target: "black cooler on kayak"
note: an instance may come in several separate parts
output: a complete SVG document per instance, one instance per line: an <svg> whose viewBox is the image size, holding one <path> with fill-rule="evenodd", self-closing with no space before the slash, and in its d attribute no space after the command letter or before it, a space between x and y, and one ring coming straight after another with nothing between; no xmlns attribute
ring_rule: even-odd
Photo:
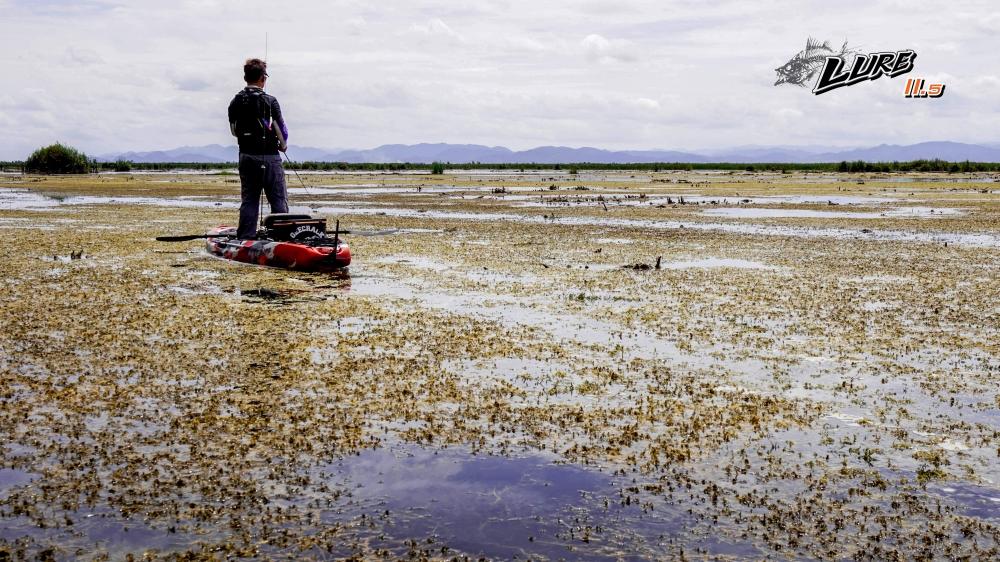
<svg viewBox="0 0 1000 562"><path fill-rule="evenodd" d="M326 220L305 214L285 213L277 213L264 216L263 225L267 237L276 241L302 241L314 238L323 238L326 234Z"/></svg>

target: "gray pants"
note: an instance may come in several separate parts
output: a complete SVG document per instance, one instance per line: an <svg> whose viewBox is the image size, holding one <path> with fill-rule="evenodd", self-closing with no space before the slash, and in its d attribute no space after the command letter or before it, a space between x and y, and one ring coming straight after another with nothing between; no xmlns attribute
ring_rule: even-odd
<svg viewBox="0 0 1000 562"><path fill-rule="evenodd" d="M239 173L241 181L241 203L237 236L240 240L256 237L261 190L263 190L270 206L271 213L288 213L285 176L280 155L257 155L239 154Z"/></svg>

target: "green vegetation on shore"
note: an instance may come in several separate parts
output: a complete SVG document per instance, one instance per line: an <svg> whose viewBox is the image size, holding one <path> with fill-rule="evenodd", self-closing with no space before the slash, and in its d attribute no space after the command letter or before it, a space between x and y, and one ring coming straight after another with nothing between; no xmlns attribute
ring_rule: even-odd
<svg viewBox="0 0 1000 562"><path fill-rule="evenodd" d="M58 143L35 150L22 165L23 170L30 173L55 174L83 174L89 172L91 168L91 162L85 154L71 147Z"/></svg>
<svg viewBox="0 0 1000 562"><path fill-rule="evenodd" d="M427 170L435 173L435 167L451 169L458 170L568 170L571 174L575 170L590 170L687 171L702 170L791 172L796 171L866 173L917 172L946 172L951 173L1000 172L1000 162L956 162L934 159L926 160L882 162L849 161L825 163L742 163L722 162L700 163L667 162L653 163L498 163L383 163L307 162L284 163L286 168L307 171L394 171ZM93 171L165 171L182 169L204 171L230 169L237 167L235 162L206 163L174 162L140 163L121 160L115 162L91 162ZM26 161L0 162L0 170L32 172Z"/></svg>

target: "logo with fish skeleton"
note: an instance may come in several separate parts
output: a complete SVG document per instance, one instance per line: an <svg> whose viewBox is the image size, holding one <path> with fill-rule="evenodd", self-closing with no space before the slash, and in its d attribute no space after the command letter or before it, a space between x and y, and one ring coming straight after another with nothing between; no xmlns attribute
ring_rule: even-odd
<svg viewBox="0 0 1000 562"><path fill-rule="evenodd" d="M791 84L806 88L818 74L812 92L817 95L837 89L886 76L893 78L907 73L913 70L916 53L911 49L896 51L878 52L863 54L849 47L846 40L838 51L832 48L827 40L822 43L812 38L807 38L806 48L794 56L785 64L775 69L778 77L774 85ZM906 97L940 97L944 91L944 84L932 84L929 92L920 92L927 95L912 96L912 81L907 83Z"/></svg>

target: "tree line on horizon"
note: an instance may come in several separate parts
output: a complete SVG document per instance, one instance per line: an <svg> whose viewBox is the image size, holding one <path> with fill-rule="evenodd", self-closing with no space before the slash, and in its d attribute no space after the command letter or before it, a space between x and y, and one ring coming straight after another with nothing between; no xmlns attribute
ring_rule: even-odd
<svg viewBox="0 0 1000 562"><path fill-rule="evenodd" d="M429 163L359 163L337 162L286 162L285 167L292 170L311 171L396 171L427 170L434 174L441 174L446 169L469 170L492 169L525 171L530 170L567 170L572 173L582 170L686 171L701 170L752 171L782 172L803 171L856 173L929 172L963 173L1000 171L1000 162L949 161L938 159L921 159L912 161L870 162L860 160L835 163L739 163L725 162L703 163L668 162L642 163L596 163L590 162L544 163L485 163L481 162L461 163L437 162ZM25 161L0 161L0 170L25 173L68 174L110 172L191 170L210 171L231 169L237 166L236 162L205 163L201 162L167 162L145 163L120 160L113 162L100 162L71 147L57 143L37 150Z"/></svg>

